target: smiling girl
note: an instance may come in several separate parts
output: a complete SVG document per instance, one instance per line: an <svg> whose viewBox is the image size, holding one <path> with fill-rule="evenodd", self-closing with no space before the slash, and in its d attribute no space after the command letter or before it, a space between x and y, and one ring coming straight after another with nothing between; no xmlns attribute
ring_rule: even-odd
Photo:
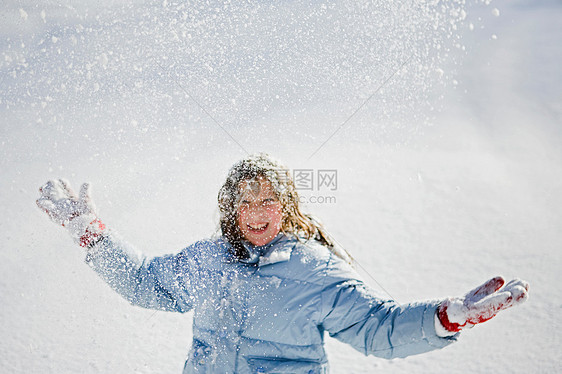
<svg viewBox="0 0 562 374"><path fill-rule="evenodd" d="M457 340L459 331L492 318L498 311L527 300L529 285L524 281L514 280L506 284L503 278L495 277L460 298L401 304L382 296L364 284L351 266L351 257L335 245L318 220L301 212L298 193L286 168L265 154L247 157L233 166L219 192L220 226L221 234L218 238L198 241L176 254L152 258L145 258L107 228L97 217L86 183L77 197L65 180L48 181L40 190L41 196L37 203L54 221L67 228L75 241L87 251L87 262L111 287L133 304L148 308L181 312L193 311L193 343L183 373L328 373L328 362L324 348L325 333L352 346L364 354L388 358L403 357L442 348Z"/></svg>

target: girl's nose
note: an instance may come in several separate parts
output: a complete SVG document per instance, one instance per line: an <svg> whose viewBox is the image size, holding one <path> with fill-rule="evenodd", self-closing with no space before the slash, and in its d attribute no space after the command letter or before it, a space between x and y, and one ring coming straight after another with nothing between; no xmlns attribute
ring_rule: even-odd
<svg viewBox="0 0 562 374"><path fill-rule="evenodd" d="M256 218L261 218L264 216L265 210L261 205L257 204L252 204L252 206L250 208L250 213L251 217Z"/></svg>

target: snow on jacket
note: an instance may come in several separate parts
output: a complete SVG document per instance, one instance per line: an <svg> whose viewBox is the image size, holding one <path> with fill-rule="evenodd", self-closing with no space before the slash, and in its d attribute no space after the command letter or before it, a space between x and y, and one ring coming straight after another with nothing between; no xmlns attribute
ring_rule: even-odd
<svg viewBox="0 0 562 374"><path fill-rule="evenodd" d="M250 255L248 260L240 261L231 255L230 246L224 239L198 241L177 254L147 259L121 240L112 235L107 236L90 250L86 260L110 286L133 304L148 308L181 312L194 311L193 328L193 342L183 373L328 373L328 363L324 347L324 333L351 345L360 352L386 358L403 357L441 348L455 341L457 337L441 338L436 335L433 321L438 302L425 302L400 305L393 301L381 297L363 283L352 268L326 248L314 241L302 242L293 237L279 234L273 241L261 247L244 244Z"/></svg>

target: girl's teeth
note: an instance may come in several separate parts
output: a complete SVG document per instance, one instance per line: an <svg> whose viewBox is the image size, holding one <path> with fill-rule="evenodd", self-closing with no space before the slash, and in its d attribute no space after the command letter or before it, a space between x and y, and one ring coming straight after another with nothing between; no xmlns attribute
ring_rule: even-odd
<svg viewBox="0 0 562 374"><path fill-rule="evenodd" d="M266 227L267 223L265 223L261 225L248 225L251 229L258 230L262 229Z"/></svg>

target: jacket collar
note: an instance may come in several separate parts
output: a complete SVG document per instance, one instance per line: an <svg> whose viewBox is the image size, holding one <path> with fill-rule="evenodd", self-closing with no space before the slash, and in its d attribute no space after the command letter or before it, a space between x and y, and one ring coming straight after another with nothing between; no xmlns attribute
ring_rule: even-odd
<svg viewBox="0 0 562 374"><path fill-rule="evenodd" d="M242 241L243 246L248 252L248 258L240 261L240 262L250 264L256 264L259 266L263 266L290 260L292 250L295 246L296 238L288 236L280 232L272 241L265 245L261 246L256 246L247 241Z"/></svg>

